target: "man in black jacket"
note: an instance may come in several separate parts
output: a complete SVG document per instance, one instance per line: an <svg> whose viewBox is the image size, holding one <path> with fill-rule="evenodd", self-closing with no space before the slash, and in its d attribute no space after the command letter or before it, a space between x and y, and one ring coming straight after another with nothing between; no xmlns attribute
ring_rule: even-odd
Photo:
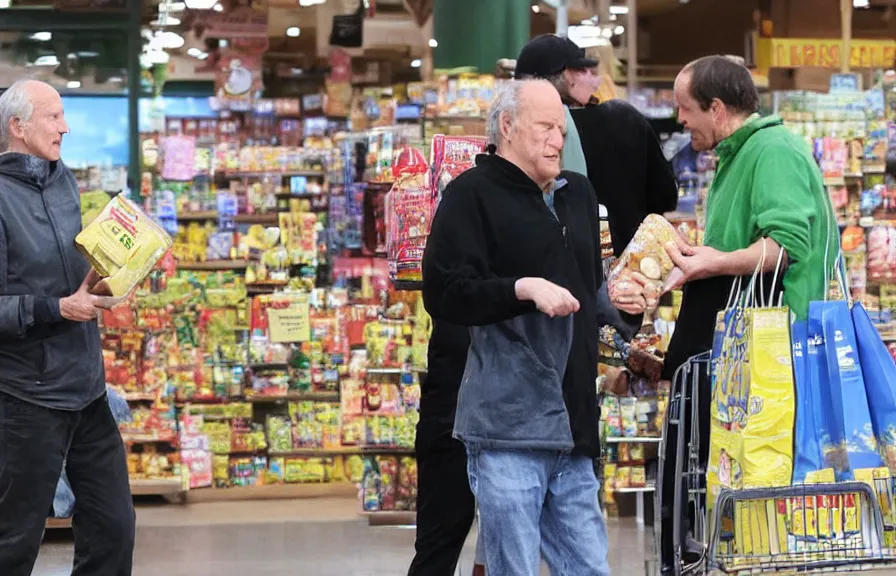
<svg viewBox="0 0 896 576"><path fill-rule="evenodd" d="M470 488L466 470L466 453L463 443L452 437L458 393L460 387L470 343L469 328L434 318L428 351L428 370L422 385L420 419L417 427L415 449L418 465L418 484L416 554L407 576L453 576L462 550L475 518L475 500ZM474 576L481 570L481 565L474 568Z"/></svg>
<svg viewBox="0 0 896 576"><path fill-rule="evenodd" d="M584 51L567 38L546 34L530 41L521 51L517 60L515 74L517 78L533 77L546 79L557 88L575 125L576 138L568 137L564 160L564 169L586 172L597 194L598 203L606 207L615 255L620 255L645 217L650 213L662 214L676 209L678 196L678 188L673 170L664 156L656 135L645 117L624 100L612 100L597 104L592 99L596 77L592 69L598 62L586 59ZM583 156L585 163L585 171L576 159Z"/></svg>
<svg viewBox="0 0 896 576"><path fill-rule="evenodd" d="M0 98L0 228L0 575L5 576L29 576L38 555L41 539L63 466L76 499L73 516L75 542L73 576L130 576L136 528L124 447L105 395L105 379L97 315L116 301L90 294L89 288L99 280L73 242L81 227L80 198L75 178L59 158L62 138L68 131L60 95L49 85L35 81L14 83Z"/></svg>
<svg viewBox="0 0 896 576"><path fill-rule="evenodd" d="M591 461L600 453L595 386L598 336L597 293L603 282L596 197L586 177L560 170L565 127L564 109L556 90L546 81L511 82L500 90L487 117L490 154L477 156L476 166L450 183L435 218L424 258L424 301L432 318L470 327L471 343L458 399L454 435L466 445L469 481L480 508L480 525L489 574L537 576L541 553L554 573L608 575L606 530L598 505L598 486Z"/></svg>

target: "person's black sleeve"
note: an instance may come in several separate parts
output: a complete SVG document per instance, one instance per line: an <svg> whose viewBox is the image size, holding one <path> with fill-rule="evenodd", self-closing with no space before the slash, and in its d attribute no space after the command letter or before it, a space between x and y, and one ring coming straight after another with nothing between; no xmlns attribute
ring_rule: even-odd
<svg viewBox="0 0 896 576"><path fill-rule="evenodd" d="M62 320L58 298L29 295L4 295L7 287L8 261L6 236L4 227L0 221L0 338L21 339L25 337L28 329L35 325L47 325L56 323Z"/></svg>
<svg viewBox="0 0 896 576"><path fill-rule="evenodd" d="M433 318L464 326L478 326L496 323L536 310L534 303L518 301L515 292L516 277L498 277L491 269L485 220L473 191L455 182L446 191L435 216L423 259L423 296L425 307Z"/></svg>
<svg viewBox="0 0 896 576"><path fill-rule="evenodd" d="M647 120L642 116L641 120L645 136L646 156L646 205L648 213L663 214L677 209L678 195L678 185L671 163L666 159L657 136Z"/></svg>
<svg viewBox="0 0 896 576"><path fill-rule="evenodd" d="M643 315L631 315L615 308L609 297L607 279L603 277L603 259L602 255L599 211L596 196L589 181L588 183L589 193L592 203L595 255L595 276L597 280L597 302L596 309L598 326L613 326L626 341L630 341L637 333L643 323Z"/></svg>

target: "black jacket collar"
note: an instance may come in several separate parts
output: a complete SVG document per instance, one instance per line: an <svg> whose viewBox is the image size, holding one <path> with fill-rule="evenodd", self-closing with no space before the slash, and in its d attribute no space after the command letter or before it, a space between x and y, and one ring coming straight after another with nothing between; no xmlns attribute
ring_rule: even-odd
<svg viewBox="0 0 896 576"><path fill-rule="evenodd" d="M528 192L544 193L542 189L521 169L515 164L493 152L491 146L489 146L490 153L484 154L480 154L476 156L476 166L485 171L488 175L511 188L517 189ZM559 186L554 189L558 189L563 186Z"/></svg>

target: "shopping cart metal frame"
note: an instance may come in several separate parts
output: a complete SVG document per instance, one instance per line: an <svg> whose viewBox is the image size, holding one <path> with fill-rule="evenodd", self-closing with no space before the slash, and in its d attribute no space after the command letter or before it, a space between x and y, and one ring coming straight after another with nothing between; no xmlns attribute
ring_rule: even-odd
<svg viewBox="0 0 896 576"><path fill-rule="evenodd" d="M701 441L709 443L709 438L701 439L698 409L700 398L700 376L709 377L711 368L711 352L706 352L692 357L676 370L670 388L668 409L659 455L654 527L657 559L662 560L661 547L663 530L672 530L673 544L672 576L715 574L731 574L849 572L896 566L896 550L884 547L884 523L878 499L881 487L876 480L874 490L868 483L856 482L739 490L723 489L719 495L711 516L707 516L706 469L700 458ZM811 498L852 493L857 498L856 506L861 507L862 528L858 543L854 547L828 550L822 559L819 550L783 553L774 558L757 558L745 563L743 555L733 556L724 552L720 541L723 514L733 514L734 506L743 502ZM688 544L699 548L699 561L684 567L682 545L685 528L682 519L692 511L693 525ZM665 468L674 464L674 495L672 505L672 518L663 523L662 512L663 507ZM675 463L665 461L670 430L675 430ZM889 479L891 492L895 484ZM656 570L661 567L658 560Z"/></svg>

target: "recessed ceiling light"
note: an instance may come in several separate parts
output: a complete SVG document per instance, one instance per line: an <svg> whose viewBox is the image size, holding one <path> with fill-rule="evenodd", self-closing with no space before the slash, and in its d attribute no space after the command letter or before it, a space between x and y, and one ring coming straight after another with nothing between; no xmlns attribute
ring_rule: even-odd
<svg viewBox="0 0 896 576"><path fill-rule="evenodd" d="M295 26L291 26L293 27L288 27L286 30L286 35L289 37L296 38L294 37L299 37L301 32L300 28Z"/></svg>
<svg viewBox="0 0 896 576"><path fill-rule="evenodd" d="M72 89L76 89L81 87L81 82L79 81L69 81L67 84L67 88Z"/></svg>
<svg viewBox="0 0 896 576"><path fill-rule="evenodd" d="M430 39L428 43L431 48L435 48L438 47L438 42L437 40L433 38L434 39Z"/></svg>
<svg viewBox="0 0 896 576"><path fill-rule="evenodd" d="M422 60L420 59L415 59L411 61L410 65L414 68L418 68L422 66Z"/></svg>
<svg viewBox="0 0 896 576"><path fill-rule="evenodd" d="M34 40L41 41L48 41L52 39L52 32L38 32L31 35L30 38Z"/></svg>

